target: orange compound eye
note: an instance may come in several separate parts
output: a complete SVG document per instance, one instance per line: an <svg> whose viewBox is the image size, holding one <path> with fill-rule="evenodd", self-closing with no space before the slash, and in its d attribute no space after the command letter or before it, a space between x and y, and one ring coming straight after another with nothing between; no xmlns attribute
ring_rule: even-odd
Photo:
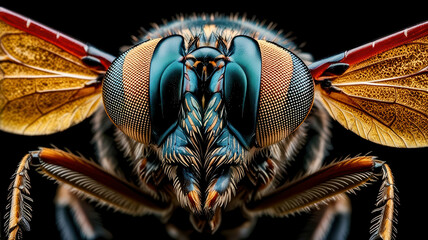
<svg viewBox="0 0 428 240"><path fill-rule="evenodd" d="M237 36L232 40L227 61L225 68L223 97L227 114L228 127L246 148L257 147L265 147L278 142L285 138L299 127L308 115L314 100L314 83L309 70L302 60L288 50L274 43L263 40L258 40L245 36Z"/></svg>
<svg viewBox="0 0 428 240"><path fill-rule="evenodd" d="M154 39L138 44L122 54L114 61L108 70L103 82L103 97L105 109L108 115L115 125L127 135L137 141L147 144L153 143L159 145L177 123L177 118L181 102L183 74L185 66L182 61L184 54L184 38L175 34L164 38Z"/></svg>
<svg viewBox="0 0 428 240"><path fill-rule="evenodd" d="M275 143L283 139L296 130L305 119L311 110L314 98L314 84L310 73L307 67L300 58L291 52L273 43L259 39L258 43L260 48L262 65L261 72L259 103L257 115L256 134L256 142L259 147L264 147Z"/></svg>
<svg viewBox="0 0 428 240"><path fill-rule="evenodd" d="M119 129L132 138L140 142L149 143L151 139L150 98L149 100L150 66L153 53L160 39L153 39L136 46L121 54L112 64L107 72L103 82L103 99L106 112L112 121Z"/></svg>

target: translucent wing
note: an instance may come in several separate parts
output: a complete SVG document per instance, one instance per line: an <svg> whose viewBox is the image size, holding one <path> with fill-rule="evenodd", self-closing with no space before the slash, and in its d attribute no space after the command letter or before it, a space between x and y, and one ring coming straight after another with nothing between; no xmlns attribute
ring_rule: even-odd
<svg viewBox="0 0 428 240"><path fill-rule="evenodd" d="M309 67L316 83L317 93L332 117L345 127L362 137L371 141L388 146L413 148L428 146L428 21L421 24L373 42L335 56L313 63Z"/></svg>
<svg viewBox="0 0 428 240"><path fill-rule="evenodd" d="M58 32L3 8L0 8L0 129L9 132L29 135L48 134L60 131L80 122L92 114L101 102L101 80L103 75L113 59L113 57L87 45L61 34Z"/></svg>

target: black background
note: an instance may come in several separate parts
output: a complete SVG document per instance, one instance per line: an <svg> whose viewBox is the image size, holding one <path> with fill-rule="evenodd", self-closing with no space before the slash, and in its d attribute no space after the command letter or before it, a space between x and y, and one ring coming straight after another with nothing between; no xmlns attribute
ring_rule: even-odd
<svg viewBox="0 0 428 240"><path fill-rule="evenodd" d="M66 1L53 4L40 2L24 3L17 1L2 2L3 6L84 42L89 42L103 51L116 55L120 46L131 44L130 35L137 35L139 27L150 28L150 23L161 23L163 19L169 20L178 13L246 13L248 17L255 16L259 19L277 23L279 28L286 32L290 31L298 44L304 44L303 50L312 53L315 59L320 59L363 44L419 23L426 20L426 6L420 6L410 1L392 1L387 5L360 2L338 3L320 3L314 4L309 2L272 4L265 1L250 1L240 4L216 1L180 1L170 4L163 1L149 2L105 1L98 5L88 1ZM394 174L399 192L400 201L398 221L398 239L420 239L425 230L427 210L425 205L426 173L428 149L398 149L381 146L362 139L334 123L332 141L334 147L328 159L333 159L370 153L388 162ZM90 143L91 135L89 120L62 132L48 136L21 136L0 132L0 170L0 210L1 220L5 212L7 189L12 175L19 161L28 151L53 144L62 149L67 148L74 152L79 152L88 157L94 157L93 148ZM53 210L53 202L56 186L51 182L35 173L31 173L32 184L31 195L34 199L33 210L32 231L24 234L25 239L58 239ZM119 239L146 239L166 237L162 225L153 217L136 218L117 213L107 209L101 209L104 225ZM361 190L355 195L350 195L353 206L352 226L349 239L368 239L370 223L379 185L375 184ZM253 235L253 239L268 237L286 239L294 239L293 231L305 221L305 214L287 219L261 218Z"/></svg>

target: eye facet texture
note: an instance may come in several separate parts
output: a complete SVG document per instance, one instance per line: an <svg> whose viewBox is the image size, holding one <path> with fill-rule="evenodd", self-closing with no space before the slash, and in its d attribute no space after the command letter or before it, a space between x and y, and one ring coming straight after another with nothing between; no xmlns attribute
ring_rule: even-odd
<svg viewBox="0 0 428 240"><path fill-rule="evenodd" d="M259 147L264 147L277 142L283 139L293 132L304 120L311 109L314 97L314 90L313 81L309 71L305 64L295 55L289 51L273 43L262 40L258 41L260 47L262 62L262 68L260 85L259 102L257 117L256 134L256 140Z"/></svg>
<svg viewBox="0 0 428 240"><path fill-rule="evenodd" d="M149 90L150 78L150 66L153 53L160 39L154 39L138 45L121 54L112 64L106 74L103 84L103 98L105 109L108 115L113 122L119 129L132 138L140 142L148 144L151 139L151 127Z"/></svg>
<svg viewBox="0 0 428 240"><path fill-rule="evenodd" d="M256 40L243 36L239 36L232 40L229 58L229 62L225 66L223 95L230 129L247 149L252 146L265 147L282 140L294 131L304 120L310 111L314 97L314 90L313 81L309 71L306 66L296 55L276 44L262 40ZM106 74L103 84L103 98L106 112L115 125L127 135L137 141L148 144L153 143L159 145L176 125L181 104L185 67L182 61L186 56L183 38L177 35L173 35L162 39L154 39L137 45L120 55L112 64Z"/></svg>

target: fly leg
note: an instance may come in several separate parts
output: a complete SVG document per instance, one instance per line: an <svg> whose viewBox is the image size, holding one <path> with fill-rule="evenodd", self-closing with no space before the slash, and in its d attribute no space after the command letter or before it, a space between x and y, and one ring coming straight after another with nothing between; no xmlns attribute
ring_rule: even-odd
<svg viewBox="0 0 428 240"><path fill-rule="evenodd" d="M142 215L149 212L154 213L159 213L167 210L169 204L159 201L150 195L143 192L133 184L115 176L105 171L95 163L73 154L56 149L43 148L39 151L33 153L33 158L37 158L40 163L39 171L44 175L72 187L73 192L92 199L100 203L112 207L117 210L133 215Z"/></svg>
<svg viewBox="0 0 428 240"><path fill-rule="evenodd" d="M31 218L31 208L29 204L32 200L29 196L29 190L30 186L28 172L31 165L37 165L40 173L60 183L65 185L76 195L86 197L125 213L133 215L143 215L148 213L152 213L161 216L166 215L171 209L170 204L156 199L152 196L142 191L134 185L112 174L107 172L95 163L73 154L56 149L43 148L39 150L31 152L22 159L13 177L13 181L10 188L9 201L9 212L6 216L7 221L6 230L10 240L15 239L19 239L23 230L28 232Z"/></svg>
<svg viewBox="0 0 428 240"><path fill-rule="evenodd" d="M76 194L72 190L67 184L59 184L55 198L56 210L56 220L58 225L58 229L61 233L64 239L96 239L112 239L111 234L102 226L100 217L90 204L88 204L86 200L81 198ZM119 154L113 137L115 128L105 113L104 109L100 108L95 113L91 121L94 134L92 141L94 145L97 155L97 162L105 171L120 178L125 179L125 174L119 165Z"/></svg>
<svg viewBox="0 0 428 240"><path fill-rule="evenodd" d="M30 202L34 201L29 197L30 181L28 173L30 169L31 157L28 153L21 160L16 171L12 177L13 180L9 187L8 203L7 208L10 211L6 213L5 218L7 220L4 225L6 234L9 240L21 239L22 231L30 231L31 209Z"/></svg>
<svg viewBox="0 0 428 240"><path fill-rule="evenodd" d="M385 240L390 239L395 237L396 231L394 224L396 221L395 217L397 213L394 205L398 203L398 198L395 193L396 191L394 181L391 170L387 164L382 164L382 178L383 180L376 204L377 208L372 212L376 213L380 213L372 221L373 224L370 230L371 236L371 240L377 239L381 239Z"/></svg>
<svg viewBox="0 0 428 240"><path fill-rule="evenodd" d="M69 186L61 183L58 187L55 199L55 205L56 221L60 232L64 239L112 239L111 234L102 226L100 218L97 213L89 203L75 194ZM94 134L92 141L96 150L97 156L97 161L104 170L120 178L125 179L124 174L119 168L117 158L118 154L115 145L113 137L114 128L112 123L108 118L103 109L98 109L95 113L91 121Z"/></svg>
<svg viewBox="0 0 428 240"><path fill-rule="evenodd" d="M380 175L382 180L382 184L377 203L378 208L374 211L381 213L371 222L375 223L371 229L371 239L391 239L395 231L393 225L394 219L395 189L391 171L388 165L369 156L363 156L345 160L331 164L322 168L316 172L293 181L280 187L275 191L259 199L249 203L246 206L248 213L256 215L269 214L273 216L283 216L311 209L336 199L342 194L346 192L351 192L358 189L371 181L376 181Z"/></svg>

